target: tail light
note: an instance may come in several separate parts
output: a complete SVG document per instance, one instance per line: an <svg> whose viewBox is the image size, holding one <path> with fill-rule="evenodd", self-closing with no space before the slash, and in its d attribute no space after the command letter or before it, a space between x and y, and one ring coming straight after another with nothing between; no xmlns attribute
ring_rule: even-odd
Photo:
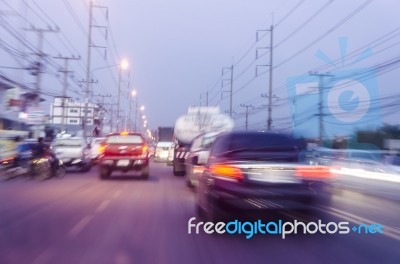
<svg viewBox="0 0 400 264"><path fill-rule="evenodd" d="M214 164L210 166L210 171L211 173L216 175L234 179L238 180L242 180L244 177L241 169L237 167L231 165L223 164Z"/></svg>
<svg viewBox="0 0 400 264"><path fill-rule="evenodd" d="M312 179L322 179L331 178L332 174L330 170L333 168L329 166L302 166L300 167L296 167L295 170L295 175L299 177L307 178Z"/></svg>
<svg viewBox="0 0 400 264"><path fill-rule="evenodd" d="M142 148L142 154L149 152L148 151L148 146L146 145L145 144Z"/></svg>
<svg viewBox="0 0 400 264"><path fill-rule="evenodd" d="M105 152L106 145L107 144L104 143L100 144L100 145L98 149L99 153L101 153L101 154Z"/></svg>
<svg viewBox="0 0 400 264"><path fill-rule="evenodd" d="M12 157L8 157L10 158L7 158L0 160L0 164L6 165L14 162L14 158Z"/></svg>

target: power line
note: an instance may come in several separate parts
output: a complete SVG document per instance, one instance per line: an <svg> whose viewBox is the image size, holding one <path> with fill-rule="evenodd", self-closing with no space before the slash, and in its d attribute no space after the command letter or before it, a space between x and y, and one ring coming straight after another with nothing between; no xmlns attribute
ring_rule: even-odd
<svg viewBox="0 0 400 264"><path fill-rule="evenodd" d="M298 56L318 42L333 32L353 17L359 13L370 4L375 0L368 0L359 6L344 18L337 23L336 24L321 35L308 44L298 51L289 57L279 63L274 67L277 68L287 63Z"/></svg>
<svg viewBox="0 0 400 264"><path fill-rule="evenodd" d="M282 23L297 9L306 1L304 0L300 0L286 15L275 24L275 27L277 27Z"/></svg>

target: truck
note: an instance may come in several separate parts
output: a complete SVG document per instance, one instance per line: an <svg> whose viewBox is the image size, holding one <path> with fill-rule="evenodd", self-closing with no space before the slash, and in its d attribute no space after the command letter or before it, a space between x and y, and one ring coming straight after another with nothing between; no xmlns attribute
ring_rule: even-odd
<svg viewBox="0 0 400 264"><path fill-rule="evenodd" d="M168 156L168 150L172 144L173 139L174 129L173 127L158 127L157 134L157 142L154 153L154 161L157 162L167 162Z"/></svg>
<svg viewBox="0 0 400 264"><path fill-rule="evenodd" d="M172 163L173 163L173 174L176 176L184 176L186 173L185 166L186 160L190 153L190 147L193 140L194 139L201 134L205 133L229 131L233 129L234 123L230 117L222 113L218 107L210 107L189 107L187 114L181 116L176 120L174 130L174 155Z"/></svg>
<svg viewBox="0 0 400 264"><path fill-rule="evenodd" d="M174 133L174 128L172 127L158 127L157 134L157 141L160 142L172 142Z"/></svg>

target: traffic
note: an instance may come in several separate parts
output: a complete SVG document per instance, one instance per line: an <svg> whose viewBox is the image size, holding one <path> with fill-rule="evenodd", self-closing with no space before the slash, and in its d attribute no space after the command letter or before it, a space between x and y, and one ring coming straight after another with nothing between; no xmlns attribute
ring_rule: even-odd
<svg viewBox="0 0 400 264"><path fill-rule="evenodd" d="M400 153L399 92L397 88L400 65L399 47L400 43L400 1L388 0L321 1L301 0L269 1L198 1L26 0L0 1L0 264L204 264L281 263L320 264L400 264Z"/></svg>

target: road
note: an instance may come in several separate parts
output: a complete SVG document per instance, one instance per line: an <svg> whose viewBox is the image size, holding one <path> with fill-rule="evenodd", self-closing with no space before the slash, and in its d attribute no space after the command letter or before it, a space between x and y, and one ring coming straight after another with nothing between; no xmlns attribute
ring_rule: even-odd
<svg viewBox="0 0 400 264"><path fill-rule="evenodd" d="M384 234L359 234L352 232L346 235L291 235L284 239L277 235L257 235L247 240L244 235L188 234L188 220L196 215L195 205L196 193L187 188L182 178L173 176L171 167L161 163L152 163L149 180L123 175L115 176L108 180L100 181L95 167L88 173L69 172L63 179L52 179L44 181L30 180L19 178L0 182L0 263L97 263L115 263L119 264L132 263L400 263L400 205L398 201L360 193L347 189L335 190L332 207L321 207L319 217L323 217L325 221L349 221L351 226L362 223L378 223L384 225ZM311 217L288 212L281 216L291 220L303 217Z"/></svg>

